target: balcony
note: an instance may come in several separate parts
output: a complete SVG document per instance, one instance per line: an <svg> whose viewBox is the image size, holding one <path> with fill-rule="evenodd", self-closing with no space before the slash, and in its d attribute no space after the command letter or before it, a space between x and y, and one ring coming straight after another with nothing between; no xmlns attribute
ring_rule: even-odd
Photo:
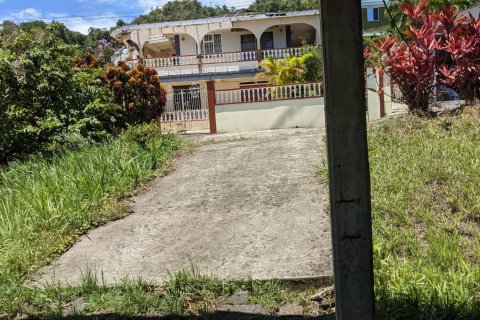
<svg viewBox="0 0 480 320"><path fill-rule="evenodd" d="M262 50L229 52L205 54L181 56L176 57L160 58L143 59L145 67L152 67L156 69L160 77L179 76L186 75L227 73L258 70L260 61L269 56L277 58L283 58L287 55L292 56L297 56L304 53L304 48L295 48L269 49ZM130 60L125 62L131 67L135 66L141 60Z"/></svg>

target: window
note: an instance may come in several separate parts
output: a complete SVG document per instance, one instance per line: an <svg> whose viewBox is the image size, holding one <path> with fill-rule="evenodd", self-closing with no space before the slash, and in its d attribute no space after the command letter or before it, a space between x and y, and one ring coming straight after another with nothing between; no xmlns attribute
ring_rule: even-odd
<svg viewBox="0 0 480 320"><path fill-rule="evenodd" d="M273 49L274 47L273 36L273 32L264 32L262 35L260 40L261 44L261 49Z"/></svg>
<svg viewBox="0 0 480 320"><path fill-rule="evenodd" d="M202 50L204 54L219 53L223 52L222 51L221 34L208 34L204 36L204 37L202 45Z"/></svg>
<svg viewBox="0 0 480 320"><path fill-rule="evenodd" d="M252 51L257 50L257 42L256 38L254 34L243 34L245 35L241 35L241 51Z"/></svg>
<svg viewBox="0 0 480 320"><path fill-rule="evenodd" d="M369 22L378 21L379 21L379 8L367 8L367 19Z"/></svg>

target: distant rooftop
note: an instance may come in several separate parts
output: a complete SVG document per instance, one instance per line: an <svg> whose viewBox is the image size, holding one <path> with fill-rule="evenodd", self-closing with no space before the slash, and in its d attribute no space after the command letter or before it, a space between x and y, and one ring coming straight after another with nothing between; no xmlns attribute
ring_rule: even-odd
<svg viewBox="0 0 480 320"><path fill-rule="evenodd" d="M213 17L200 19L175 21L155 23L135 24L124 26L115 31L123 31L143 29L154 28L176 27L180 26L193 25L228 22L245 21L269 19L283 17L292 17L316 15L320 13L319 10L310 10L281 13L262 13L243 10L244 11L233 12L220 17ZM384 5L382 0L362 0L362 8L375 7L383 7ZM387 5L391 0L386 0Z"/></svg>
<svg viewBox="0 0 480 320"><path fill-rule="evenodd" d="M191 25L197 25L215 23L230 22L243 21L258 20L271 19L281 17L288 17L307 16L319 14L319 10L308 10L304 11L300 11L283 13L261 13L245 11L230 14L220 17L215 17L191 20L176 21L144 24L135 24L129 25L119 28L120 31L154 28L158 28L173 27Z"/></svg>

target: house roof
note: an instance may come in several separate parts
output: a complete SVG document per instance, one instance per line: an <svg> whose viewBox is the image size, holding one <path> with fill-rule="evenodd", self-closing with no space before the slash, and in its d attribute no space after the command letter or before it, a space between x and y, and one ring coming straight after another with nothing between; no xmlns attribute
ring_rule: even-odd
<svg viewBox="0 0 480 320"><path fill-rule="evenodd" d="M305 10L307 11L302 11L282 13L265 13L245 12L241 12L234 14L230 14L220 17L205 18L201 19L177 21L144 24L132 25L128 25L120 28L119 31L133 30L153 28L158 28L173 27L191 25L195 25L226 22L247 21L271 19L282 17L289 17L308 16L315 15L319 14L319 10Z"/></svg>
<svg viewBox="0 0 480 320"><path fill-rule="evenodd" d="M379 7L383 7L385 6L383 1L381 0L362 0L362 7L364 8ZM389 4L390 0L385 0L386 3Z"/></svg>
<svg viewBox="0 0 480 320"><path fill-rule="evenodd" d="M282 13L262 13L246 11L242 11L225 15L221 17L215 17L191 20L176 21L155 23L140 24L124 26L114 31L114 33L125 31L144 29L155 28L176 27L181 26L206 24L215 23L258 20L271 19L282 17L295 17L304 16L319 15L319 10L307 10L303 11L299 11ZM383 7L384 5L382 0L362 0L362 8L377 7ZM388 4L390 0L385 0Z"/></svg>

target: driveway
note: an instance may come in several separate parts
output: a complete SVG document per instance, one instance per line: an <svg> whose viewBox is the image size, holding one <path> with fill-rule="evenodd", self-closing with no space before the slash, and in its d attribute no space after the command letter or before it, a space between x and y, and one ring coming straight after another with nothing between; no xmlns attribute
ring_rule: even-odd
<svg viewBox="0 0 480 320"><path fill-rule="evenodd" d="M178 159L174 166L174 171L149 183L144 190L131 200L135 212L124 218L110 223L91 231L50 266L43 268L35 277L38 282L58 281L64 284L78 284L86 270L102 272L107 284L125 277L140 277L160 282L168 276L168 272L186 268L193 264L203 273L213 274L222 278L247 278L262 279L328 276L332 275L330 228L330 220L325 210L326 202L326 188L315 175L315 166L321 162L323 143L323 133L318 130L285 130L270 134L261 134L252 139L208 144L196 148L193 154Z"/></svg>

